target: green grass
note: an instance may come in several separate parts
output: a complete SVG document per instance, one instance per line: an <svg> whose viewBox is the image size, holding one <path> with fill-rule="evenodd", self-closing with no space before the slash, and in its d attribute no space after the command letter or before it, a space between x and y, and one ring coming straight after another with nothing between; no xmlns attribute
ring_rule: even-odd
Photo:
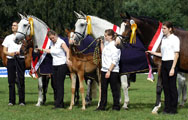
<svg viewBox="0 0 188 120"><path fill-rule="evenodd" d="M72 111L68 110L70 102L71 96L71 87L70 89L71 84L69 78L66 79L65 84L65 96L64 94L65 109L55 109L57 110L52 109L53 105L53 92L50 84L48 89L46 105L40 107L36 107L35 105L37 101L38 93L38 81L31 78L26 78L25 82L26 92L26 106L20 106L17 104L14 106L8 106L8 85L7 78L0 78L0 120L61 120L100 120L155 120L181 120L188 119L188 105L186 104L184 108L178 108L178 115L165 115L161 113L157 115L151 115L151 111L154 105L156 96L155 91L156 82L152 83L146 80L147 75L143 74L138 74L137 79L135 83L131 83L131 86L129 90L130 102L129 106L129 110L125 110L121 109L119 112L111 110L112 106L112 97L111 92L109 86L108 99L108 104L107 108L109 108L108 111L95 111L97 104L97 98L93 100L92 104L84 111L81 110L81 100L78 106L74 106ZM16 100L18 104L18 94ZM162 107L164 107L164 103L162 103ZM163 95L161 99L164 99Z"/></svg>

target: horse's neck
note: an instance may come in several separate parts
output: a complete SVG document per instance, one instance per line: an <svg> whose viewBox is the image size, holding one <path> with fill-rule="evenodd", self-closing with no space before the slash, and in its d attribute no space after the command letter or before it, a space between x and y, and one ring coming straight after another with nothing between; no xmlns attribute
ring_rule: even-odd
<svg viewBox="0 0 188 120"><path fill-rule="evenodd" d="M75 56L76 55L77 47L75 45L71 45L69 44L70 57L71 56Z"/></svg>
<svg viewBox="0 0 188 120"><path fill-rule="evenodd" d="M156 25L152 25L144 22L136 22L138 27L137 29L137 33L141 40L145 46L148 46L150 43L158 28L158 25L154 24ZM137 21L136 19L135 21Z"/></svg>
<svg viewBox="0 0 188 120"><path fill-rule="evenodd" d="M113 29L113 25L115 25L105 20L94 16L89 16L91 17L92 29L92 33L95 38L97 38L104 35L105 30L108 29Z"/></svg>
<svg viewBox="0 0 188 120"><path fill-rule="evenodd" d="M43 44L47 34L48 28L42 23L35 19L34 20L34 47L38 46L36 47L41 48L42 48Z"/></svg>

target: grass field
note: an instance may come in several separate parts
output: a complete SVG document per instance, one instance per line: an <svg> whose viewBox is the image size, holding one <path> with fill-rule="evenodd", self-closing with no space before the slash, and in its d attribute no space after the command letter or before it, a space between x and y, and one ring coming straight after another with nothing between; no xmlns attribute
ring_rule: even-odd
<svg viewBox="0 0 188 120"><path fill-rule="evenodd" d="M35 105L37 101L38 93L38 87L37 85L38 81L31 78L26 78L25 82L26 92L26 106L18 106L18 94L17 97L16 105L12 106L8 106L8 85L7 78L0 78L0 120L61 120L117 120L184 120L188 119L188 105L186 104L184 108L178 108L178 115L165 115L161 113L157 115L152 115L151 112L155 102L155 90L156 82L152 83L146 80L147 75L143 74L137 74L137 80L135 83L131 83L131 86L129 90L130 102L129 106L129 110L125 110L121 109L120 111L112 111L112 98L110 88L108 94L108 104L107 108L110 108L106 111L95 111L97 104L97 98L93 100L92 104L84 111L81 110L81 100L78 106L74 106L72 111L68 110L69 105L71 97L70 80L69 78L66 79L65 84L65 96L64 94L65 109L52 109L53 105L53 92L50 84L47 95L47 100L46 105L40 107L36 107ZM163 95L161 99L164 99ZM165 105L162 103L162 107Z"/></svg>

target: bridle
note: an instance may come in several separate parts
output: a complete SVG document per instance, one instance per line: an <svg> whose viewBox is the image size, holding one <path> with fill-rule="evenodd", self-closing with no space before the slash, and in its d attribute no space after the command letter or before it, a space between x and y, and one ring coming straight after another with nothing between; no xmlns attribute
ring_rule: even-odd
<svg viewBox="0 0 188 120"><path fill-rule="evenodd" d="M19 33L23 35L24 35L25 39L26 38L28 30L30 29L30 24L28 22L27 27L27 28L25 32L16 31L18 32L16 33ZM27 21L28 21L28 20L27 19Z"/></svg>
<svg viewBox="0 0 188 120"><path fill-rule="evenodd" d="M74 34L77 36L78 40L77 42L84 40L86 36L85 35L87 27L88 24L86 25L85 26L83 33L81 33L74 31ZM79 18L77 19L82 19L87 20L84 18Z"/></svg>
<svg viewBox="0 0 188 120"><path fill-rule="evenodd" d="M120 40L122 43L128 43L129 42L130 36L125 36L118 34L117 35L117 36Z"/></svg>

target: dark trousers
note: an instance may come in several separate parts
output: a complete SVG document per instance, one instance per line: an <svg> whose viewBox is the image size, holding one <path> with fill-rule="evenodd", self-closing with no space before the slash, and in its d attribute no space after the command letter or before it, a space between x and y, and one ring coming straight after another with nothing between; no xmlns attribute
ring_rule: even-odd
<svg viewBox="0 0 188 120"><path fill-rule="evenodd" d="M106 72L101 72L101 101L99 107L100 108L104 109L106 107L107 103L107 99L108 83L110 83L110 85L113 97L113 109L119 110L120 108L120 83L119 73L115 72L111 72L110 77L111 78L106 79L105 76Z"/></svg>
<svg viewBox="0 0 188 120"><path fill-rule="evenodd" d="M24 103L25 105L25 76L24 78L25 70L25 62L24 58L17 58L13 59L8 59L7 66L8 75L9 91L9 103L15 104L16 100L15 91L15 83L17 83L19 98L19 103Z"/></svg>
<svg viewBox="0 0 188 120"><path fill-rule="evenodd" d="M62 108L64 107L64 101L63 103L64 97L64 82L67 72L68 68L66 64L62 64L64 65L54 66L53 67L53 74L54 86L57 92L55 96L55 107Z"/></svg>
<svg viewBox="0 0 188 120"><path fill-rule="evenodd" d="M177 73L177 68L176 66L174 76L169 76L169 73L173 63L173 61L162 61L161 73L162 77L162 82L164 90L165 100L165 106L164 111L167 112L176 113L177 111L178 99L178 95L176 83Z"/></svg>

